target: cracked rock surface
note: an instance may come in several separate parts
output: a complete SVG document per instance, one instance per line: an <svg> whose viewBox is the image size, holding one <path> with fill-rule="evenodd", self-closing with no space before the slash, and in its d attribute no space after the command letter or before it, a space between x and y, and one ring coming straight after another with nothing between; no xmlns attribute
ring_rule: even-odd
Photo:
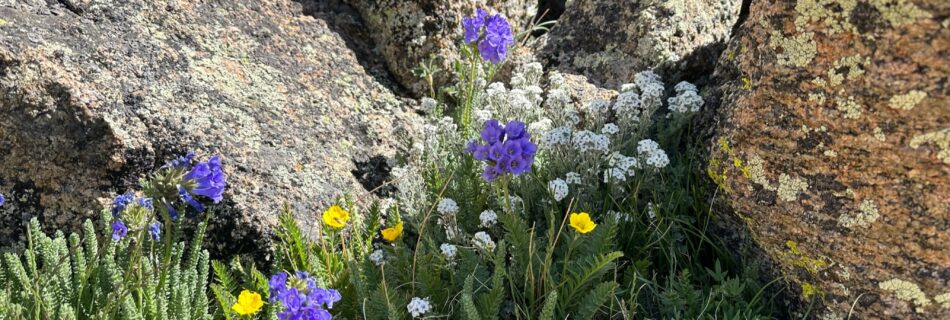
<svg viewBox="0 0 950 320"><path fill-rule="evenodd" d="M276 223L277 212L285 201L295 209L305 231L313 225L315 216L344 191L365 190L359 179L377 179L354 173L367 161L391 158L403 145L402 138L417 130L419 116L376 77L372 61L360 61L354 52L371 46L346 33L358 16L340 16L347 11L321 12L335 2L237 1L198 3L190 1L115 1L75 0L52 4L40 0L0 1L0 190L9 200L0 211L0 244L19 240L25 222L35 215L49 228L77 229L83 220L101 210L115 193L135 189L138 179L170 159L189 150L197 150L200 158L221 154L229 182L225 202L217 206L210 234L216 253L234 253L265 250L270 227Z"/></svg>
<svg viewBox="0 0 950 320"><path fill-rule="evenodd" d="M753 1L746 18L720 59L715 78L721 85L720 107L716 111L718 136L709 143L713 154L708 173L723 187L735 215L733 230L746 229L792 284L794 295L807 303L809 286L826 308L819 308L817 315L844 319L855 304L853 318L872 319L950 319L950 87L946 86L950 77L950 5L944 1L797 1Z"/></svg>

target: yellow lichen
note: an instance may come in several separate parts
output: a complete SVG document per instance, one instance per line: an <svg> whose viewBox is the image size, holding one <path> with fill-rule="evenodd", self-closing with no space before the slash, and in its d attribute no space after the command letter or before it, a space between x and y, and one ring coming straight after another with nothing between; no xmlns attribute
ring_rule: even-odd
<svg viewBox="0 0 950 320"><path fill-rule="evenodd" d="M925 307L931 304L930 300L917 284L907 281L899 279L892 279L879 283L879 288L883 290L894 294L897 299L913 302L917 307Z"/></svg>
<svg viewBox="0 0 950 320"><path fill-rule="evenodd" d="M910 147L916 149L926 143L932 143L938 147L937 157L950 166L950 128L916 136L910 141Z"/></svg>
<svg viewBox="0 0 950 320"><path fill-rule="evenodd" d="M777 191L779 199L786 201L792 201L796 200L799 193L807 190L808 184L804 179L791 177L788 174L782 173L779 178L779 184Z"/></svg>
<svg viewBox="0 0 950 320"><path fill-rule="evenodd" d="M820 93L809 93L808 95L808 99L809 101L813 101L820 105L824 104L825 102L825 96L824 94L819 92Z"/></svg>
<svg viewBox="0 0 950 320"><path fill-rule="evenodd" d="M880 216L877 206L870 200L863 200L859 207L859 213L852 217L851 215L845 214L840 215L838 219L838 224L847 228L860 228L866 227L877 220Z"/></svg>
<svg viewBox="0 0 950 320"><path fill-rule="evenodd" d="M796 28L800 31L805 30L806 25L810 23L823 23L825 26L824 31L829 34L833 34L844 31L852 32L856 30L853 25L849 23L849 16L857 4L857 0L799 0L796 4L795 9L798 14L795 21ZM832 6L842 9L840 10L831 10Z"/></svg>
<svg viewBox="0 0 950 320"><path fill-rule="evenodd" d="M909 1L905 0L870 0L869 3L877 9L888 22L895 27L914 22L918 19L931 17L931 14L921 9Z"/></svg>
<svg viewBox="0 0 950 320"><path fill-rule="evenodd" d="M781 48L782 52L777 55L778 63L782 65L788 65L800 67L804 67L813 60L817 53L817 47L814 38L814 32L805 32L793 37L786 37L778 32L772 32L769 44L772 49Z"/></svg>
<svg viewBox="0 0 950 320"><path fill-rule="evenodd" d="M914 108L918 104L927 96L927 93L917 90L913 90L905 94L894 96L889 100L889 106L894 109L906 110L910 110Z"/></svg>
<svg viewBox="0 0 950 320"><path fill-rule="evenodd" d="M795 266L801 267L810 273L815 274L824 269L829 267L829 263L819 258L813 258L804 254L799 250L798 243L789 239L786 243L788 250L782 255L785 257L786 261Z"/></svg>
<svg viewBox="0 0 950 320"><path fill-rule="evenodd" d="M934 297L934 301L940 304L941 308L946 309L950 309L950 293L943 293L945 294L941 294Z"/></svg>
<svg viewBox="0 0 950 320"><path fill-rule="evenodd" d="M836 151L832 150L827 150L822 153L826 156L831 157L833 158L838 156L838 154Z"/></svg>
<svg viewBox="0 0 950 320"><path fill-rule="evenodd" d="M0 19L0 27L7 25L9 22L3 19Z"/></svg>
<svg viewBox="0 0 950 320"><path fill-rule="evenodd" d="M883 132L883 130L879 127L875 127L873 130L874 137L878 140L882 142L886 141L886 136Z"/></svg>
<svg viewBox="0 0 950 320"><path fill-rule="evenodd" d="M848 96L847 100L841 99L837 99L837 110L843 113L843 117L847 119L855 119L859 118L862 113L863 108L857 104L853 96Z"/></svg>
<svg viewBox="0 0 950 320"><path fill-rule="evenodd" d="M751 81L748 77L744 76L742 77L741 78L742 84L741 89L746 90L752 89L751 88Z"/></svg>
<svg viewBox="0 0 950 320"><path fill-rule="evenodd" d="M812 284L808 282L804 282L806 283L802 283L802 296L804 296L806 300L816 295L820 296L824 296L824 292L821 291L821 288L819 288Z"/></svg>

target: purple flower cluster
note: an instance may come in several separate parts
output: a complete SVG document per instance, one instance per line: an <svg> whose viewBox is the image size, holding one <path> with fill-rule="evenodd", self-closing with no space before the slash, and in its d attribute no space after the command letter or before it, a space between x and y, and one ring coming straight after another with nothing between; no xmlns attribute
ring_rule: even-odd
<svg viewBox="0 0 950 320"><path fill-rule="evenodd" d="M0 206L1 206L5 203L5 199L3 195L1 193L0 196Z"/></svg>
<svg viewBox="0 0 950 320"><path fill-rule="evenodd" d="M126 210L146 210L148 213L154 210L152 199L147 197L140 197L136 198L134 194L130 192L118 196L113 199L113 207L112 209L113 217L117 219L113 222L112 229L112 240L117 241L122 240L126 235L128 231L128 227L122 219L126 214L130 214L134 216L136 212L129 212Z"/></svg>
<svg viewBox="0 0 950 320"><path fill-rule="evenodd" d="M486 161L488 165L484 169L482 176L486 181L490 182L502 175L509 173L519 175L530 171L537 149L537 145L530 141L530 135L527 131L523 122L519 121L510 121L505 126L501 126L498 121L493 119L486 122L480 135L485 144L481 144L474 140L469 143L465 151L473 154L475 160Z"/></svg>
<svg viewBox="0 0 950 320"><path fill-rule="evenodd" d="M283 309L277 315L279 320L330 320L333 316L325 309L331 309L334 303L340 301L342 297L338 291L330 289L318 288L314 279L307 272L297 271L292 276L285 272L279 272L271 277L269 282L270 294L269 298L272 303L279 302Z"/></svg>
<svg viewBox="0 0 950 320"><path fill-rule="evenodd" d="M477 46L479 52L483 59L487 60L494 64L499 64L506 58L509 48L514 42L514 37L510 26L505 17L500 14L488 15L486 11L480 8L476 10L475 16L463 19L463 38L466 43L473 43L478 41Z"/></svg>

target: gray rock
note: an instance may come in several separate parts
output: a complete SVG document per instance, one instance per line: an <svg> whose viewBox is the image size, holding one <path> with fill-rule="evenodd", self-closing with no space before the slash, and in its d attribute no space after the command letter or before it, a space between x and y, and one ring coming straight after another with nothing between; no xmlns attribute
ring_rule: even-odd
<svg viewBox="0 0 950 320"><path fill-rule="evenodd" d="M429 91L426 81L413 73L413 69L432 60L434 69L451 71L453 62L458 60L462 31L461 24L463 17L473 15L477 1L439 0L345 0L360 12L381 54L385 58L390 71L404 87L420 97ZM525 0L486 0L479 6L491 12L499 12L506 16L515 33L525 30L536 15L536 2ZM443 71L435 74L434 81L437 86L448 83L452 78L452 73Z"/></svg>
<svg viewBox="0 0 950 320"><path fill-rule="evenodd" d="M727 39L739 15L741 0L692 0L666 1L646 0L642 1L624 0L620 1L569 1L563 14L546 38L539 46L539 56L561 71L584 75L594 82L611 88L633 80L633 75L646 69L659 68L658 72L668 81L677 81L685 77L680 75L684 69L696 74L708 74L712 69L713 63L723 47L722 42ZM691 70L698 67L702 70Z"/></svg>
<svg viewBox="0 0 950 320"><path fill-rule="evenodd" d="M313 11L327 6L310 3L306 15L301 4L284 0L259 2L244 0L198 4L190 1L67 1L68 6L20 1L0 8L0 193L7 195L8 204L0 209L0 244L21 238L23 224L36 215L51 228L77 228L83 219L102 209L115 193L135 189L137 180L166 161L188 150L197 150L200 156L222 155L230 185L216 215L212 233L219 252L255 251L267 247L257 239L267 235L284 201L296 209L305 230L312 226L316 216L334 199L345 192L370 188L380 178L360 168L381 168L386 173L385 161L404 146L399 140L416 131L419 117L399 98L369 74L349 47L365 46L359 39L338 35L340 16Z"/></svg>

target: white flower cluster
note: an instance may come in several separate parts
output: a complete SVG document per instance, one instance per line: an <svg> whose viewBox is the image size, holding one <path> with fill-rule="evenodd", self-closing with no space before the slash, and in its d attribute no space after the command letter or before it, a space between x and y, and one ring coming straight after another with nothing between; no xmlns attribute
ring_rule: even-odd
<svg viewBox="0 0 950 320"><path fill-rule="evenodd" d="M382 249L375 249L369 256L370 260L376 265L379 266L385 263L384 259L385 259L384 253Z"/></svg>
<svg viewBox="0 0 950 320"><path fill-rule="evenodd" d="M648 216L651 220L655 220L656 218L656 211L655 207L657 207L651 202L650 201L647 205L647 212Z"/></svg>
<svg viewBox="0 0 950 320"><path fill-rule="evenodd" d="M603 152L607 152L610 144L609 137L603 134L599 134L585 130L574 132L572 139L573 146L580 152L594 151Z"/></svg>
<svg viewBox="0 0 950 320"><path fill-rule="evenodd" d="M606 123L601 130L601 133L605 135L612 135L620 132L620 128L615 124L613 123Z"/></svg>
<svg viewBox="0 0 950 320"><path fill-rule="evenodd" d="M512 210L517 211L521 210L523 207L523 201L520 197L512 195L513 196L509 196L509 203L505 203L504 199L498 198L497 203L498 206L505 208L510 204Z"/></svg>
<svg viewBox="0 0 950 320"><path fill-rule="evenodd" d="M670 162L668 157L664 150L660 149L658 143L649 139L645 139L638 142L638 146L637 149L640 156L644 158L646 164L655 168L659 169L667 166Z"/></svg>
<svg viewBox="0 0 950 320"><path fill-rule="evenodd" d="M556 201L560 201L568 195L569 191L568 183L564 180L559 178L549 182L548 189L552 192L554 196Z"/></svg>
<svg viewBox="0 0 950 320"><path fill-rule="evenodd" d="M426 298L413 297L409 304L407 305L407 309L413 318L417 318L430 311L431 309L431 305L428 297Z"/></svg>
<svg viewBox="0 0 950 320"><path fill-rule="evenodd" d="M615 152L608 156L608 169L605 170L604 177L604 182L625 182L627 177L633 177L636 173L635 169L639 169L640 167L639 161L634 157L629 157L617 152Z"/></svg>
<svg viewBox="0 0 950 320"><path fill-rule="evenodd" d="M454 258L457 253L457 247L454 245L448 243L445 243L441 244L440 249L442 253L447 259L451 259Z"/></svg>
<svg viewBox="0 0 950 320"><path fill-rule="evenodd" d="M582 182L580 174L576 172L568 172L565 176L565 181L569 184L581 184Z"/></svg>
<svg viewBox="0 0 950 320"><path fill-rule="evenodd" d="M668 98L669 110L675 113L698 112L704 103L703 98L698 93L696 86L685 81L677 84L674 88L678 95Z"/></svg>
<svg viewBox="0 0 950 320"><path fill-rule="evenodd" d="M569 143L571 140L571 128L567 127L558 127L550 130L547 134L543 136L540 143L542 148L551 148L555 146Z"/></svg>
<svg viewBox="0 0 950 320"><path fill-rule="evenodd" d="M641 108L651 114L662 105L662 98L664 94L664 85L660 76L652 71L649 70L637 73L634 77L634 82L640 91Z"/></svg>
<svg viewBox="0 0 950 320"><path fill-rule="evenodd" d="M475 233L472 240L474 245L479 248L489 251L493 251L496 246L495 242L491 239L490 235L483 231Z"/></svg>
<svg viewBox="0 0 950 320"><path fill-rule="evenodd" d="M481 226L485 228L489 228L493 226L497 223L497 214L492 210L485 210L479 214L479 218L481 222Z"/></svg>
<svg viewBox="0 0 950 320"><path fill-rule="evenodd" d="M437 210L440 214L445 215L452 215L456 214L459 210L457 203L453 199L449 198L443 198L437 206Z"/></svg>

